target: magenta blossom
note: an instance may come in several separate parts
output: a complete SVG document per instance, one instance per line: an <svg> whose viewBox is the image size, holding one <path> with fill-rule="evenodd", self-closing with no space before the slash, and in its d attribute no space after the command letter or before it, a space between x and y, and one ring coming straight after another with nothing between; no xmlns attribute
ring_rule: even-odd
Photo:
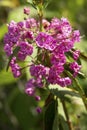
<svg viewBox="0 0 87 130"><path fill-rule="evenodd" d="M74 62L70 64L70 69L74 72L73 75L75 78L79 72L81 68L81 65L77 65L79 64L76 62Z"/></svg>
<svg viewBox="0 0 87 130"><path fill-rule="evenodd" d="M27 7L25 7L24 10L24 14L25 14L29 15L30 13L30 9Z"/></svg>
<svg viewBox="0 0 87 130"><path fill-rule="evenodd" d="M36 38L37 47L38 45L40 48L44 48L49 50L52 51L56 48L57 44L56 40L51 36L43 32L41 32L41 34L40 32Z"/></svg>
<svg viewBox="0 0 87 130"><path fill-rule="evenodd" d="M56 84L62 87L70 86L73 83L71 78L64 72L70 69L70 73L75 77L77 76L80 71L81 67L77 62L80 57L79 58L80 52L79 50L72 51L74 50L73 48L75 44L75 42L79 42L80 40L80 34L79 30L74 30L71 25L67 18L63 18L59 19L57 18L53 18L50 23L50 20L49 23L46 19L42 19L42 25L40 25L40 23L37 19L28 17L28 18L22 21L18 22L11 21L8 26L8 32L5 34L4 39L4 44L5 42L4 49L9 59L9 63L8 64L10 67L14 77L20 77L24 71L22 71L28 67L29 67L29 72L27 73L30 73L31 77L26 84L25 91L25 93L31 96L32 96L38 101L40 100L40 96L35 96L38 94L36 90L42 88L47 89L50 84L54 85L55 84ZM24 7L24 14L29 15L30 11L30 9L26 7L25 9ZM37 112L41 113L41 109L37 108ZM40 32L40 26L42 26L42 30ZM25 62L22 65L21 62ZM19 48L19 50L15 49ZM72 53L72 55L68 55Z"/></svg>
<svg viewBox="0 0 87 130"><path fill-rule="evenodd" d="M80 50L77 50L73 52L73 56L74 60L78 60L78 59L80 55Z"/></svg>

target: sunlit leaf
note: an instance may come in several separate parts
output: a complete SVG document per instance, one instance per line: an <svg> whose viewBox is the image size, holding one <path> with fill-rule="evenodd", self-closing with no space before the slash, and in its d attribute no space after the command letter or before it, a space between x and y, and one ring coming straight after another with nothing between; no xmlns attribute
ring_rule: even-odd
<svg viewBox="0 0 87 130"><path fill-rule="evenodd" d="M32 0L27 0L27 1L30 5L36 9L36 7L33 2Z"/></svg>
<svg viewBox="0 0 87 130"><path fill-rule="evenodd" d="M0 29L0 39L2 39L3 38L5 33L6 33L7 29L7 28L5 24L1 26Z"/></svg>
<svg viewBox="0 0 87 130"><path fill-rule="evenodd" d="M13 83L17 81L18 80L14 78L11 72L8 72L8 73L4 70L3 69L0 73L0 87L5 85Z"/></svg>
<svg viewBox="0 0 87 130"><path fill-rule="evenodd" d="M50 89L51 92L56 96L62 99L63 97L63 100L65 95L66 97L66 95L79 97L79 94L77 92L70 90L71 91L67 90L62 90L54 89Z"/></svg>
<svg viewBox="0 0 87 130"><path fill-rule="evenodd" d="M81 52L80 55L83 60L87 61L87 55L86 54Z"/></svg>
<svg viewBox="0 0 87 130"><path fill-rule="evenodd" d="M82 79L86 79L87 78L85 74L81 72L79 72L78 75L79 78Z"/></svg>

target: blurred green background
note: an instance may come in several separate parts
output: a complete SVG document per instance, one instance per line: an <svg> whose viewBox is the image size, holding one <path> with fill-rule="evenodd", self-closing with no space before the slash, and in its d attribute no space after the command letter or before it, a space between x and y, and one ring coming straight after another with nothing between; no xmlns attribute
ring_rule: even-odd
<svg viewBox="0 0 87 130"><path fill-rule="evenodd" d="M16 22L23 20L24 16L23 11L24 6L30 6L31 12L30 16L32 17L36 17L37 15L36 10L31 7L26 1L27 0L0 0L0 130L42 130L43 122L43 113L39 114L36 113L35 108L37 104L32 97L27 96L24 92L24 85L26 82L27 77L25 73L21 78L17 79L14 79L13 76L10 71L6 72L6 68L7 62L8 61L3 49L4 44L3 41L4 34L7 32L7 28L6 24L10 22L11 20L18 21ZM50 4L48 6L44 11L44 17L48 19L49 21L52 17L56 17L60 18L63 17L67 17L70 21L73 27L80 30L82 38L81 43L77 43L76 47L79 48L87 54L87 0L51 0ZM69 105L67 102L67 106L71 119L72 119L72 123L74 127L74 130L87 130L87 114L84 109L83 105L80 99L73 99ZM80 82L87 96L87 81L82 79ZM83 66L83 70L87 76L87 62L82 62ZM39 101L39 105L43 104L42 100L40 103ZM46 93L42 92L45 97ZM61 109L59 113L62 113Z"/></svg>

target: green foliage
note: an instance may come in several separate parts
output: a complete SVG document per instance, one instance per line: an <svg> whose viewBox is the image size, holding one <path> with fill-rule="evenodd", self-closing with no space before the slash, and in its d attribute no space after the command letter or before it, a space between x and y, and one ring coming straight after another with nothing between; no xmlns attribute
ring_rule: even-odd
<svg viewBox="0 0 87 130"><path fill-rule="evenodd" d="M2 39L7 30L7 28L5 24L3 24L0 28L0 39Z"/></svg>
<svg viewBox="0 0 87 130"><path fill-rule="evenodd" d="M8 72L7 74L6 70L7 69L3 70L0 72L0 87L4 86L8 84L10 84L16 82L16 78L15 80L13 76L11 73L12 72Z"/></svg>
<svg viewBox="0 0 87 130"><path fill-rule="evenodd" d="M59 115L59 122L60 120L59 129L62 130L69 130L69 128L63 116L61 115Z"/></svg>
<svg viewBox="0 0 87 130"><path fill-rule="evenodd" d="M50 91L59 98L64 100L66 98L66 94L68 96L74 96L79 97L79 94L76 92L72 90L66 90L62 89L64 90L58 90L57 88L55 89L51 89Z"/></svg>
<svg viewBox="0 0 87 130"><path fill-rule="evenodd" d="M57 105L57 101L53 99L51 99L49 103L47 105L45 109L44 120L44 130L53 130L53 127L55 116L57 113L57 108L56 110Z"/></svg>
<svg viewBox="0 0 87 130"><path fill-rule="evenodd" d="M30 5L36 9L36 6L40 4L41 3L40 0L27 0L27 1ZM45 8L50 4L51 0L43 0L43 4L44 8Z"/></svg>
<svg viewBox="0 0 87 130"><path fill-rule="evenodd" d="M26 130L33 129L33 127L32 122L34 125L37 124L37 119L36 121L37 116L35 110L34 109L34 105L32 105L36 103L30 98L24 94L19 92L18 90L14 93L15 89L14 88L13 94L15 94L15 95L12 95L12 93L9 97L10 102L9 103L11 109L13 114L15 115L18 121L19 125L20 125L22 130ZM11 97L13 96L13 98ZM37 126L36 129L37 130Z"/></svg>

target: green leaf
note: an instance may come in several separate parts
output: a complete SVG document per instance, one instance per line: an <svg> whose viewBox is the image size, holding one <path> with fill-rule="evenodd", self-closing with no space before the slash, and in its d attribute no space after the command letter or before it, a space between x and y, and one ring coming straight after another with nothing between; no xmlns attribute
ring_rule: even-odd
<svg viewBox="0 0 87 130"><path fill-rule="evenodd" d="M87 61L87 55L84 54L86 53L80 52L80 56L83 60Z"/></svg>
<svg viewBox="0 0 87 130"><path fill-rule="evenodd" d="M50 89L51 93L52 93L56 96L62 99L64 99L66 95L79 97L79 94L77 92L70 90L58 90L57 88L55 89Z"/></svg>
<svg viewBox="0 0 87 130"><path fill-rule="evenodd" d="M6 71L8 71L10 63L13 57L17 55L20 49L20 47L18 46L14 49L13 54L11 54L10 58L9 56L9 61L7 65Z"/></svg>
<svg viewBox="0 0 87 130"><path fill-rule="evenodd" d="M13 83L17 81L18 80L14 78L11 72L8 72L8 73L4 70L0 72L0 87L3 87L1 86L6 87L4 86L12 83Z"/></svg>
<svg viewBox="0 0 87 130"><path fill-rule="evenodd" d="M33 2L32 0L27 0L27 1L30 5L36 9L36 7Z"/></svg>
<svg viewBox="0 0 87 130"><path fill-rule="evenodd" d="M78 58L77 62L80 66L82 63L81 62L81 58Z"/></svg>
<svg viewBox="0 0 87 130"><path fill-rule="evenodd" d="M32 0L27 0L27 2L32 4L33 3Z"/></svg>
<svg viewBox="0 0 87 130"><path fill-rule="evenodd" d="M0 28L0 38L1 40L4 36L7 30L7 27L4 23Z"/></svg>
<svg viewBox="0 0 87 130"><path fill-rule="evenodd" d="M49 4L51 1L52 0L44 0L44 8L46 8Z"/></svg>
<svg viewBox="0 0 87 130"><path fill-rule="evenodd" d="M71 62L69 61L73 62L74 61L73 57L72 52L68 52L64 54L66 55L68 61Z"/></svg>
<svg viewBox="0 0 87 130"><path fill-rule="evenodd" d="M79 71L78 76L80 79L85 79L86 77L86 75L84 73L80 72Z"/></svg>
<svg viewBox="0 0 87 130"><path fill-rule="evenodd" d="M59 130L69 130L69 128L67 123L62 115L59 115L60 126L63 128Z"/></svg>
<svg viewBox="0 0 87 130"><path fill-rule="evenodd" d="M59 117L58 113L56 113L53 126L53 130L59 130L59 118L57 117Z"/></svg>
<svg viewBox="0 0 87 130"><path fill-rule="evenodd" d="M19 124L20 125L22 130L34 130L35 127L35 130L39 130L40 126L41 125L38 125L39 120L38 122L39 114L38 116L35 112L35 100L25 94L20 92L18 88L14 88L12 92L12 94L11 92L9 96L8 94L8 98L7 100L10 108L13 114L17 119Z"/></svg>
<svg viewBox="0 0 87 130"><path fill-rule="evenodd" d="M53 130L53 125L55 117L55 115L57 111L57 101L53 99L53 101L52 99L46 108L44 118L44 130Z"/></svg>

